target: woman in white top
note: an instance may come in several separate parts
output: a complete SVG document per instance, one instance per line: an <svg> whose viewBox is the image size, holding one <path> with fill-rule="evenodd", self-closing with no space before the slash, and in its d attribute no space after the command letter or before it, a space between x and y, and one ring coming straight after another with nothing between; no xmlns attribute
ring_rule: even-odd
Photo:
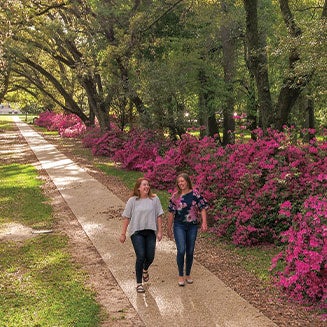
<svg viewBox="0 0 327 327"><path fill-rule="evenodd" d="M120 237L120 242L125 243L127 228L135 251L136 257L135 269L137 285L136 289L140 294L145 292L142 281L147 282L149 279L148 269L153 262L155 254L156 238L160 241L162 238L162 215L164 214L160 200L156 195L151 192L148 178L141 177L136 181L132 195L127 202L122 215L124 219L122 229L122 233Z"/></svg>

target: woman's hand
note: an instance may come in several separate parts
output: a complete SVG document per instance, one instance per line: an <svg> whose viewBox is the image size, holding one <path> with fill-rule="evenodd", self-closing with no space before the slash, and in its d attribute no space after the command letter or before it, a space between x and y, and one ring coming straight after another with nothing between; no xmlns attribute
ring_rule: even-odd
<svg viewBox="0 0 327 327"><path fill-rule="evenodd" d="M157 234L157 238L159 242L160 241L162 240L162 236L163 236L161 231L159 232L158 230Z"/></svg>
<svg viewBox="0 0 327 327"><path fill-rule="evenodd" d="M208 229L207 222L202 222L200 230L203 232L206 232Z"/></svg>
<svg viewBox="0 0 327 327"><path fill-rule="evenodd" d="M126 239L126 234L121 234L119 239L121 243L124 243Z"/></svg>

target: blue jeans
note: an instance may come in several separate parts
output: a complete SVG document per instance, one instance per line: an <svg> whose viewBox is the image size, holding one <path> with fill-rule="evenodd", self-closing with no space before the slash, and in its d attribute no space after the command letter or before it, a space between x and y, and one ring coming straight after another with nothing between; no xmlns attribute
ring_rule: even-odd
<svg viewBox="0 0 327 327"><path fill-rule="evenodd" d="M142 283L142 277L143 269L147 270L152 263L154 259L155 254L156 238L156 233L152 230L142 230L136 232L131 236L131 240L133 245L136 256L135 270L137 283Z"/></svg>
<svg viewBox="0 0 327 327"><path fill-rule="evenodd" d="M193 256L198 229L198 225L190 223L183 223L176 221L174 223L174 234L177 250L177 260L178 270L179 276L184 276L184 260L186 256L185 276L189 276L190 275L193 262Z"/></svg>

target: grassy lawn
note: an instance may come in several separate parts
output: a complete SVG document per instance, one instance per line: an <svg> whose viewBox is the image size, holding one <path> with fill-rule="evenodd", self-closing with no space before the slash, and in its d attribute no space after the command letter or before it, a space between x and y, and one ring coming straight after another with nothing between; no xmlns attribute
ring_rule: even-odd
<svg viewBox="0 0 327 327"><path fill-rule="evenodd" d="M51 214L52 210L46 199L42 193L40 188L41 184L41 180L37 178L36 168L29 165L12 164L8 165L0 166L0 201L1 205L0 210L1 214L0 219L0 223L9 222L14 222L26 225L35 228L47 228L51 227L53 222ZM13 208L15 208L14 215L13 214Z"/></svg>
<svg viewBox="0 0 327 327"><path fill-rule="evenodd" d="M10 116L1 115L0 118L0 131L13 131L15 127L13 126L12 117Z"/></svg>
<svg viewBox="0 0 327 327"><path fill-rule="evenodd" d="M274 246L262 246L252 247L246 248L236 247L229 245L228 248L233 251L238 255L242 257L242 266L247 270L251 272L263 281L269 283L271 275L270 274L269 269L271 265L271 261L273 257L277 255L281 250L281 249Z"/></svg>
<svg viewBox="0 0 327 327"><path fill-rule="evenodd" d="M38 235L23 242L0 241L0 326L13 327L45 326L76 327L95 327L100 325L101 309L95 300L95 296L91 290L85 287L86 281L86 276L82 271L72 264L67 245L67 240L64 236L52 233ZM0 229L4 227L4 223L15 223L34 228L51 228L53 224L52 209L40 188L41 182L38 178L36 168L30 165L13 164L0 166ZM11 129L2 120L0 126Z"/></svg>

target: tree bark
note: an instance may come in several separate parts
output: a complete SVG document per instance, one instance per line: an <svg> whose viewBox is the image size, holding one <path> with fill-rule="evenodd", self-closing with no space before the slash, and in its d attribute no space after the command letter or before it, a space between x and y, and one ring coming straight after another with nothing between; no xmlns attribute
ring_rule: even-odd
<svg viewBox="0 0 327 327"><path fill-rule="evenodd" d="M109 113L109 103L106 102L99 93L96 86L96 83L91 76L81 78L81 84L85 90L87 94L89 106L90 108L90 112L94 112L94 113L98 120L101 131L106 132L104 131L110 130L110 121L108 111Z"/></svg>
<svg viewBox="0 0 327 327"><path fill-rule="evenodd" d="M276 129L282 130L284 124L287 124L289 115L293 106L307 83L307 77L294 76L291 72L283 81L282 87L280 91L276 107L277 115L277 120ZM302 33L301 29L296 25L294 18L291 11L289 7L288 0L279 0L280 8L285 24L290 34L294 38L299 37ZM290 51L289 58L289 67L290 71L293 71L297 63L300 59L300 55L296 47L292 47Z"/></svg>
<svg viewBox="0 0 327 327"><path fill-rule="evenodd" d="M22 61L24 62L33 69L37 71L47 79L56 89L63 97L68 106L62 106L64 110L66 110L77 115L84 123L88 121L88 117L84 114L82 110L76 102L72 97L65 89L57 79L49 72L43 68L43 67L26 57L21 57Z"/></svg>
<svg viewBox="0 0 327 327"><path fill-rule="evenodd" d="M314 73L314 70L301 74L296 74L294 69L300 60L300 54L298 49L295 46L291 48L289 55L289 67L290 71L289 75L284 78L276 106L277 117L276 124L276 129L282 130L284 124L288 122L289 115L296 101L302 92L311 80ZM288 0L279 0L280 8L285 24L291 37L295 39L302 35L302 31L297 25L290 9ZM325 1L322 13L322 18L326 18L327 8L327 1Z"/></svg>
<svg viewBox="0 0 327 327"><path fill-rule="evenodd" d="M262 123L262 128L265 130L272 125L274 115L269 83L267 63L266 43L265 36L261 33L259 33L258 24L258 13L257 8L258 4L258 0L243 0L246 13L246 31L248 67L255 78L258 95L258 104L260 116L259 118Z"/></svg>
<svg viewBox="0 0 327 327"><path fill-rule="evenodd" d="M223 60L224 78L225 84L227 88L227 92L226 101L223 107L223 145L231 144L235 144L235 130L234 109L235 105L234 88L234 82L236 71L235 72L236 52L236 39L233 35L233 30L235 29L234 22L228 15L228 5L226 1L222 1L221 6L223 12L223 16L227 18L221 22L220 34L222 43Z"/></svg>
<svg viewBox="0 0 327 327"><path fill-rule="evenodd" d="M213 109L212 103L214 99L215 95L213 91L210 88L208 77L204 68L200 67L198 74L198 79L200 84L199 95L199 102L198 122L200 126L205 126L207 131L200 129L200 137L204 137L205 135L212 136L219 134L219 129L216 117L216 111L214 107Z"/></svg>
<svg viewBox="0 0 327 327"><path fill-rule="evenodd" d="M7 71L1 72L3 73L2 84L0 88L0 102L1 104L8 90L9 86L10 76L10 72L6 70Z"/></svg>

